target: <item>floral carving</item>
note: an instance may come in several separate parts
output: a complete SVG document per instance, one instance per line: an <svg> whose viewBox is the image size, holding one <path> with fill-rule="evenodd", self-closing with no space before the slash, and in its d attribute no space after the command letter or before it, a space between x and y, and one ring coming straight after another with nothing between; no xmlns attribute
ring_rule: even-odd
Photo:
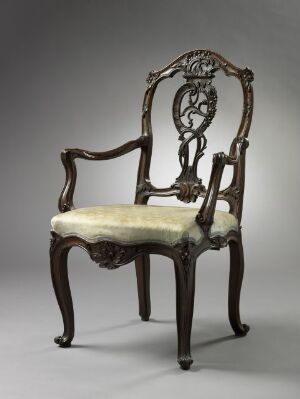
<svg viewBox="0 0 300 399"><path fill-rule="evenodd" d="M201 180L198 181L200 182L192 182L184 181L175 183L172 187L180 189L177 195L177 198L185 203L193 202L197 202L196 201L202 191L204 186L201 185Z"/></svg>
<svg viewBox="0 0 300 399"><path fill-rule="evenodd" d="M126 263L130 262L130 259L134 257L135 250L131 248L126 248L108 241L101 241L94 244L90 244L89 247L90 256L92 260L99 264L99 267L104 268L111 269L115 269Z"/></svg>
<svg viewBox="0 0 300 399"><path fill-rule="evenodd" d="M211 57L211 53L207 50L201 50L199 51L195 51L189 53L184 61L183 65L184 69L184 77L187 79L193 78L191 79L199 78L210 79L214 77L214 73L221 67L216 60Z"/></svg>
<svg viewBox="0 0 300 399"><path fill-rule="evenodd" d="M193 174L192 167L189 165L183 175L183 173L177 178L175 183L171 187L179 190L177 196L179 200L185 202L183 203L195 202L201 193L205 192L205 187L202 183L202 180Z"/></svg>

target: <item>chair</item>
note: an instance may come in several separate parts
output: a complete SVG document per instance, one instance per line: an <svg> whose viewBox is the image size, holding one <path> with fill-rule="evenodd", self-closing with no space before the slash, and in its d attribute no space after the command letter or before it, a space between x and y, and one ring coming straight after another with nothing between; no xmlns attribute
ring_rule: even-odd
<svg viewBox="0 0 300 399"><path fill-rule="evenodd" d="M66 181L59 199L59 214L52 219L52 236L50 250L52 282L62 315L64 326L64 333L54 339L60 347L69 347L74 336L74 320L72 300L68 279L67 260L69 250L75 246L82 248L100 267L115 269L134 260L136 270L140 316L143 321L149 320L150 312L150 254L159 254L170 258L174 261L176 284L176 310L178 341L178 362L182 369L189 369L193 361L190 350L190 340L193 314L196 259L208 249L218 250L229 245L230 255L230 270L228 303L230 324L236 336L245 336L250 328L240 320L239 303L244 267L244 262L241 229L240 225L242 214L245 172L245 153L248 146L248 136L253 110L252 70L236 67L220 55L210 50L192 50L180 56L161 70L151 71L148 77L142 112L142 133L140 137L112 150L101 152L93 152L80 149L67 149L62 152L61 157L66 173ZM73 203L73 195L76 182L76 159L102 161L118 157L140 148L140 158L134 204L100 206L75 209ZM149 174L152 146L151 112L153 99L158 84L165 79L173 77L177 73L183 74L184 82L175 95L172 112L180 143L178 151L181 173L170 187L158 188L151 183ZM217 94L212 82L217 71L223 71L225 75L237 78L241 83L243 94L243 108L241 122L236 136L233 140L228 155L222 152L214 154L209 184L206 189L197 175L197 163L203 155L207 144L205 132L216 114ZM200 208L146 205L151 196L165 197L172 196L185 203L194 202L201 196L203 200ZM226 165L234 166L231 184L225 190L219 190L223 171ZM215 210L217 199L229 203L229 212ZM197 144L194 157L190 161L189 144L193 141ZM194 116L203 118L196 126Z"/></svg>

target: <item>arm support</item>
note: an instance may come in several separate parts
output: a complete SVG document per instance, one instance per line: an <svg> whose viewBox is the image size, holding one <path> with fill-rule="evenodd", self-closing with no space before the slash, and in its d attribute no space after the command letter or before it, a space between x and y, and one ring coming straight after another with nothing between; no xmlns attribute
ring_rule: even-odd
<svg viewBox="0 0 300 399"><path fill-rule="evenodd" d="M223 172L225 165L238 165L246 149L249 145L247 138L243 137L237 137L233 142L230 149L230 155L227 155L222 152L214 154L213 159L213 164L208 188L203 202L198 214L197 215L196 220L206 234L207 234L213 222L216 204L218 198L220 186L221 181Z"/></svg>
<svg viewBox="0 0 300 399"><path fill-rule="evenodd" d="M136 149L147 145L147 137L141 135L138 139L130 141L114 149L102 152L93 152L75 148L76 149L65 149L61 154L61 159L65 169L66 173L66 181L59 199L58 207L61 212L65 212L74 209L73 198L76 183L77 173L75 161L76 157L77 158L96 161L112 159L126 154Z"/></svg>

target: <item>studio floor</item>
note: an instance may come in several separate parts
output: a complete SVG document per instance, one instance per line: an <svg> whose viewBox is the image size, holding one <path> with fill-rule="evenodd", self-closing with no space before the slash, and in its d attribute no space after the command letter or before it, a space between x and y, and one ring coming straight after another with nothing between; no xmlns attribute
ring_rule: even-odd
<svg viewBox="0 0 300 399"><path fill-rule="evenodd" d="M296 269L284 275L279 270L260 272L254 267L249 267L245 276L241 307L242 320L250 324L251 330L246 338L234 338L226 316L226 304L228 269L216 255L202 256L209 261L207 265L198 262L195 307L192 337L192 352L194 363L190 371L181 371L176 362L175 284L172 263L157 257L152 258L152 319L148 322L141 322L138 316L135 277L133 265L126 266L116 271L97 270L97 265L90 263L75 250L70 260L73 264L70 273L76 320L76 335L71 348L58 348L53 342L53 336L62 332L62 324L59 311L53 294L47 267L34 279L19 275L1 286L1 297L6 298L2 319L1 338L1 357L3 364L1 371L0 397L5 399L26 398L35 399L102 398L207 398L283 398L296 399L300 397L299 292L297 288L299 273ZM81 262L86 263L83 269Z"/></svg>

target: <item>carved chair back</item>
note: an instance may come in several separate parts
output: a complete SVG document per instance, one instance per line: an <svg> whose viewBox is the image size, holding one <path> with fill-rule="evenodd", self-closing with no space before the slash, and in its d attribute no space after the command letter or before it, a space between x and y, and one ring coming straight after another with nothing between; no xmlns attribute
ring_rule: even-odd
<svg viewBox="0 0 300 399"><path fill-rule="evenodd" d="M245 150L249 144L247 139L250 127L253 109L253 92L252 88L253 74L248 68L242 69L238 68L218 54L209 50L192 50L180 56L161 70L151 71L147 79L147 87L144 98L142 117L142 135L144 143L142 149L139 167L135 203L140 204L146 204L150 196L176 196L179 200L187 203L194 202L200 197L205 197L207 191L197 173L198 162L203 155L207 144L205 133L215 116L217 103L217 92L212 83L216 72L223 71L228 76L233 76L239 80L243 91L243 108L241 121L236 136L231 145L228 159L238 159L238 162L231 161L234 169L232 181L226 189L219 191L217 198L229 202L229 212L241 220L243 200L245 168ZM152 151L152 135L151 114L154 95L159 83L165 79L173 77L176 73L181 73L185 81L175 94L172 111L174 124L178 132L180 144L178 152L181 172L174 183L170 187L160 188L153 186L150 180L149 173ZM193 158L190 150L190 144L193 140L196 144Z"/></svg>

